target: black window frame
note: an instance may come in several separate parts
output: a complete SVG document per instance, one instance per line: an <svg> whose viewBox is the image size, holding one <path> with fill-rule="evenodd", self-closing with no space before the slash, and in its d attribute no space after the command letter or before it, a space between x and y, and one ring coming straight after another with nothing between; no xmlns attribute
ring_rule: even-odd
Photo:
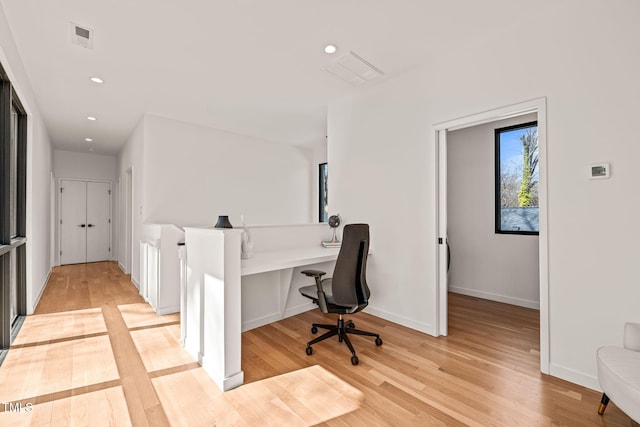
<svg viewBox="0 0 640 427"><path fill-rule="evenodd" d="M500 150L501 134L511 131L521 129L533 127L537 128L538 124L537 120L529 122L494 129L495 147L495 159L494 163L495 175L495 234L527 235L539 235L539 222L538 225L538 231L522 230L502 230L502 214L501 191L501 159Z"/></svg>
<svg viewBox="0 0 640 427"><path fill-rule="evenodd" d="M326 206L328 206L328 165L325 161L325 163L320 163L318 169L318 219L320 223L328 222L329 213L326 210Z"/></svg>
<svg viewBox="0 0 640 427"><path fill-rule="evenodd" d="M0 167L2 178L0 185L0 351L8 349L11 343L13 327L17 328L26 314L27 309L26 298L26 191L27 169L27 142L26 138L27 120L26 112L13 88L6 72L0 63ZM11 231L11 205L10 200L12 192L11 179L12 158L11 153L11 109L12 105L18 116L17 124L16 155L16 183L15 188L16 194L15 236ZM17 320L13 322L10 316L11 262L12 252L15 257L15 274L17 293Z"/></svg>

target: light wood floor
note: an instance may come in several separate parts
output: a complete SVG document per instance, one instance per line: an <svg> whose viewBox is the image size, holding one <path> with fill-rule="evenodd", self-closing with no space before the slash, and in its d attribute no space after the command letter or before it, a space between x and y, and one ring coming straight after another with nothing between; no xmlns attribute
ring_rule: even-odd
<svg viewBox="0 0 640 427"><path fill-rule="evenodd" d="M242 362L246 384L223 394L193 360L178 346L179 316L156 316L114 262L55 267L35 315L28 317L0 369L0 426L101 426L164 426L169 425L192 426L423 426L427 425L516 426L629 426L634 424L611 402L603 418L596 414L600 394L538 372L538 313L532 310L450 294L450 336L435 338L360 312L352 318L359 328L379 332L385 342L380 348L364 336L352 338L361 362L353 367L346 346L333 340L315 344L313 356L305 355L305 342L311 338L310 323L333 323L333 319L315 310L243 333ZM2 403L11 401L14 411Z"/></svg>

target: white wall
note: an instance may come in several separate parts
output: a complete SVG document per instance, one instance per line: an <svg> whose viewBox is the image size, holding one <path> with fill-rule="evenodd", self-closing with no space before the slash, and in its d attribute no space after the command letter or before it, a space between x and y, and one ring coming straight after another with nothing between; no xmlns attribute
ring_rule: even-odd
<svg viewBox="0 0 640 427"><path fill-rule="evenodd" d="M56 178L55 215L55 220L54 224L59 225L60 205L60 194L59 190L60 186L60 180L65 178L86 180L103 181L107 181L111 183L112 193L111 210L112 228L112 242L117 242L117 234L116 211L117 191L116 180L117 158L114 156L85 153L73 152L61 150L53 150L53 171ZM54 234L57 249L54 252L55 265L59 265L60 260L59 251L59 227L56 225ZM112 256L117 255L116 250L116 243L112 243Z"/></svg>
<svg viewBox="0 0 640 427"><path fill-rule="evenodd" d="M143 156L145 129L144 120L141 120L119 153L117 163L117 171L119 190L123 197L119 197L118 210L118 252L117 250L119 264L124 267L126 272L131 274L132 281L138 286L140 282L140 254L139 243L142 238L143 222L142 214L143 198ZM126 190L128 177L131 176L132 197L130 210L126 204ZM131 242L126 239L126 226L127 216L131 221ZM127 258L128 253L131 261Z"/></svg>
<svg viewBox="0 0 640 427"><path fill-rule="evenodd" d="M53 155L53 165L54 173L57 178L69 178L89 180L110 181L115 183L116 177L116 168L117 158L114 156L74 152L59 150L54 150Z"/></svg>
<svg viewBox="0 0 640 427"><path fill-rule="evenodd" d="M146 115L145 120L144 177L144 220L148 223L172 223L180 225L214 225L219 215L228 215L232 224L240 225L240 215L244 213L245 221L252 224L308 223L313 221L311 209L314 195L310 190L310 177L314 169L312 150L263 141L258 139L151 115Z"/></svg>
<svg viewBox="0 0 640 427"><path fill-rule="evenodd" d="M219 215L229 215L233 225L240 225L240 215L244 214L246 224L307 223L317 221L313 208L317 193L310 184L317 171L316 161L323 155L312 150L264 141L249 137L152 115L145 115L118 156L118 179L122 188L127 169L134 167L134 229L131 274L135 283L139 283L140 265L139 241L142 237L142 223L188 225L214 225ZM119 230L119 239L124 240L123 230ZM123 259L119 256L118 261L125 266ZM124 255L124 250L120 247L118 253Z"/></svg>
<svg viewBox="0 0 640 427"><path fill-rule="evenodd" d="M539 308L539 274L538 235L495 234L495 129L537 120L533 114L453 131L447 134L447 163L448 240L451 252L449 279L449 291L531 308Z"/></svg>
<svg viewBox="0 0 640 427"><path fill-rule="evenodd" d="M46 284L51 266L51 225L50 218L51 202L50 179L52 168L52 160L51 146L46 127L38 108L37 102L14 42L4 11L0 4L0 61L27 113L27 216L26 221L27 251L27 310L29 314L33 313L36 304Z"/></svg>
<svg viewBox="0 0 640 427"><path fill-rule="evenodd" d="M331 205L349 221L369 221L376 250L369 269L372 312L432 332L435 320L436 275L433 271L436 248L435 170L436 166L434 124L545 96L547 101L550 362L550 374L597 389L595 351L600 345L621 344L623 322L640 320L637 303L640 299L638 248L640 230L634 226L640 206L637 194L637 162L640 146L633 124L640 115L640 56L634 55L640 35L636 17L640 15L640 3L629 0L610 2L568 0L558 4L555 12L515 26L492 39L478 41L473 45L330 105L328 113ZM607 180L588 180L587 173L589 163L610 161L613 175Z"/></svg>

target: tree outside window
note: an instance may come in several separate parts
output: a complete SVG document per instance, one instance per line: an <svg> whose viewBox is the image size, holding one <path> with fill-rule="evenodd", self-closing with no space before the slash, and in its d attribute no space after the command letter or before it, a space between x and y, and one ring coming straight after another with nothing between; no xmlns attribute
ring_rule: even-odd
<svg viewBox="0 0 640 427"><path fill-rule="evenodd" d="M495 227L496 233L519 234L539 234L539 215L538 192L539 179L538 166L538 142L537 121L503 128L495 129L496 183L496 214Z"/></svg>

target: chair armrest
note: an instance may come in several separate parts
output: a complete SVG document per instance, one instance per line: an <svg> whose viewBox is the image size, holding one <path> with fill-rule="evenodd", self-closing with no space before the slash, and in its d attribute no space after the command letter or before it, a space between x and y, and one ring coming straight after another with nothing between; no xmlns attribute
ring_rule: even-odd
<svg viewBox="0 0 640 427"><path fill-rule="evenodd" d="M307 275L306 276L319 278L326 274L326 272L317 270L305 270L300 272L305 275Z"/></svg>
<svg viewBox="0 0 640 427"><path fill-rule="evenodd" d="M325 313L328 313L327 305L326 296L323 289L321 277L326 274L326 272L317 270L305 270L300 272L309 277L314 277L317 289L317 303L321 311Z"/></svg>
<svg viewBox="0 0 640 427"><path fill-rule="evenodd" d="M640 323L626 323L624 329L624 348L636 351L640 351Z"/></svg>

